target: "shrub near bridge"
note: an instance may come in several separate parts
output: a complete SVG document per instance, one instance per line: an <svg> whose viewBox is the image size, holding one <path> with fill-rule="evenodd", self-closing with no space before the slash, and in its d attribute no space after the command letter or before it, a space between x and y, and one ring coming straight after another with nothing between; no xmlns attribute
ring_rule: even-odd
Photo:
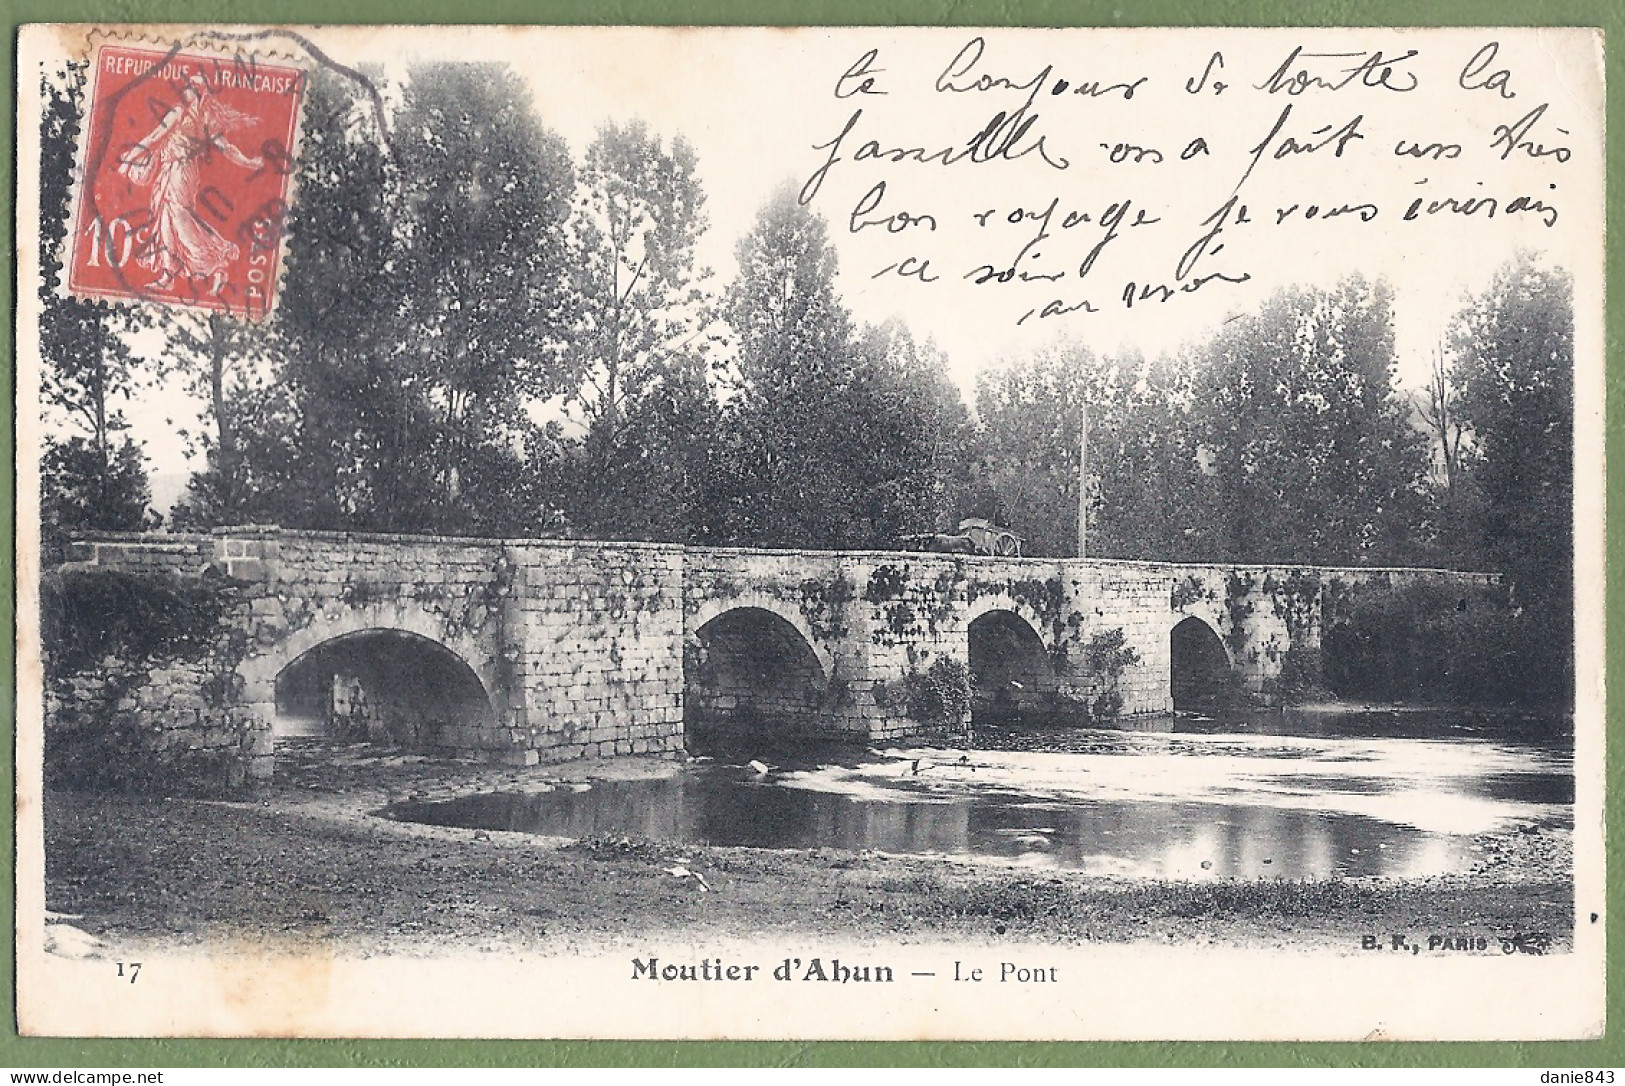
<svg viewBox="0 0 1625 1086"><path fill-rule="evenodd" d="M1531 615L1512 609L1504 589L1494 586L1449 586L1420 581L1400 588L1370 588L1358 590L1340 606L1341 614L1331 616L1321 638L1325 683L1337 695L1387 701L1451 702L1460 704L1527 703L1548 700L1551 694L1531 664L1541 657L1540 630Z"/></svg>
<svg viewBox="0 0 1625 1086"><path fill-rule="evenodd" d="M40 602L47 702L44 736L44 772L51 785L104 790L215 792L232 777L235 747L202 748L164 736L164 721L137 704L154 671L180 666L196 668L201 702L222 702L225 691L213 689L235 667L232 645L224 645L219 635L231 600L231 587L218 577L135 575L113 571L66 570L42 577Z"/></svg>
<svg viewBox="0 0 1625 1086"><path fill-rule="evenodd" d="M1084 647L1085 666L1089 674L1095 677L1098 693L1089 707L1090 722L1098 724L1108 723L1116 719L1121 712L1124 700L1119 687L1124 671L1140 662L1140 654L1126 643L1126 636L1122 627L1097 632Z"/></svg>
<svg viewBox="0 0 1625 1086"><path fill-rule="evenodd" d="M907 715L931 731L946 735L963 734L965 720L970 711L972 692L971 672L963 661L940 655L924 672L911 672L905 677L906 705Z"/></svg>

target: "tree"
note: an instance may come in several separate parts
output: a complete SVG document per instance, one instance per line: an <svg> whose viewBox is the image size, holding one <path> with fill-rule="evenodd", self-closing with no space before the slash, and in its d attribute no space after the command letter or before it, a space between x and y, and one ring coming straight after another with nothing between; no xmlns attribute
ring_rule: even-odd
<svg viewBox="0 0 1625 1086"><path fill-rule="evenodd" d="M1170 561L1198 561L1212 549L1207 533L1215 503L1213 479L1203 471L1193 428L1193 373L1166 356L1147 366L1137 357L1118 358L1113 367L1118 376L1100 409L1090 408L1090 473L1096 489L1091 509L1090 553L1105 557Z"/></svg>
<svg viewBox="0 0 1625 1086"><path fill-rule="evenodd" d="M396 279L388 271L396 250L395 222L399 203L383 123L354 79L319 67L306 84L296 199L287 221L287 261L274 314L267 323L248 325L223 315L176 315L166 320L170 350L204 406L205 431L196 439L206 459L173 514L178 523L201 526L244 521L272 522L291 527L386 529L413 522L406 496L422 494L412 485L412 447L419 436L401 375Z"/></svg>
<svg viewBox="0 0 1625 1086"><path fill-rule="evenodd" d="M638 120L625 127L603 126L585 156L571 229L575 289L579 300L579 323L570 336L570 345L584 371L582 386L571 395L592 425L611 439L625 408L659 375L659 365L698 338L712 319L702 285L710 270L695 268L694 249L706 226L703 191L697 176L697 159L691 147L679 136L668 151Z"/></svg>
<svg viewBox="0 0 1625 1086"><path fill-rule="evenodd" d="M1447 492L1453 488L1462 472L1462 466L1467 453L1466 439L1467 429L1460 410L1460 394L1451 377L1442 344L1436 348L1431 358L1428 384L1424 394L1418 399L1418 407L1433 448L1433 458L1442 488Z"/></svg>
<svg viewBox="0 0 1625 1086"><path fill-rule="evenodd" d="M849 479L843 471L853 456L852 420L844 415L845 398L855 385L857 353L852 347L850 318L835 293L836 257L823 220L797 203L794 187L786 185L770 199L737 249L739 274L724 298L723 313L737 340L736 395L728 402L725 492L727 532L739 542L772 546L842 546L848 538Z"/></svg>
<svg viewBox="0 0 1625 1086"><path fill-rule="evenodd" d="M1391 290L1355 275L1330 288L1288 288L1274 294L1258 313L1230 321L1194 357L1193 420L1197 444L1216 485L1211 559L1365 564L1404 561L1411 552L1426 466L1424 446L1395 390Z"/></svg>
<svg viewBox="0 0 1625 1086"><path fill-rule="evenodd" d="M193 438L195 447L201 447L206 462L194 473L169 516L178 528L198 528L247 523L271 523L293 527L341 527L312 515L314 511L293 498L293 481L300 480L309 453L301 441L302 429L297 389L286 381L284 364L262 355L255 363L233 366L216 363L206 372L204 421L216 424L213 434L207 428ZM241 334L241 329L229 329L225 335ZM263 349L263 341L255 340L256 347Z"/></svg>
<svg viewBox="0 0 1625 1086"><path fill-rule="evenodd" d="M1462 411L1461 395L1442 341L1431 357L1427 388L1415 396L1417 416L1429 443L1430 481L1426 503L1425 522L1420 527L1430 564L1459 568L1484 568L1490 561L1477 537L1484 499L1471 469L1474 452L1469 429Z"/></svg>
<svg viewBox="0 0 1625 1086"><path fill-rule="evenodd" d="M1572 696L1573 642L1573 284L1566 270L1541 266L1531 254L1521 253L1498 272L1490 287L1456 315L1450 337L1462 418L1471 429L1476 455L1469 472L1484 499L1477 518L1481 545L1510 582L1516 598L1530 616L1530 682L1560 697Z"/></svg>
<svg viewBox="0 0 1625 1086"><path fill-rule="evenodd" d="M247 474L251 466L245 457L241 417L259 407L254 394L263 394L263 382L256 380L256 367L265 364L266 331L223 313L201 314L174 312L162 315L159 323L168 331L166 356L181 366L192 394L204 403L203 419L208 427L196 438L205 455L205 467L194 474L174 515L178 525L197 526L242 523L256 518L251 507L260 504L258 488L249 485Z"/></svg>
<svg viewBox="0 0 1625 1086"><path fill-rule="evenodd" d="M902 535L944 530L955 525L974 499L974 432L962 397L947 375L947 358L932 342L917 343L905 325L895 319L876 326L866 326L855 344L859 362L846 413L850 436L846 464L848 487L854 499L848 530L855 546L894 547Z"/></svg>
<svg viewBox="0 0 1625 1086"><path fill-rule="evenodd" d="M386 529L412 524L411 498L418 494L416 456L427 410L414 404L399 341L400 284L391 267L397 246L398 188L385 122L362 87L350 78L318 67L307 83L295 201L287 223L287 262L272 324L273 356L264 389L242 389L250 403L237 407L244 459L251 466L256 517L292 527Z"/></svg>
<svg viewBox="0 0 1625 1086"><path fill-rule="evenodd" d="M523 454L527 403L568 392L575 379L561 346L575 321L564 228L575 181L565 144L536 119L524 81L505 65L446 63L412 68L394 127L402 199L391 271L399 280L395 352L401 384L429 424L411 443L426 455L424 469L401 480L419 496L407 503L410 527L500 533L522 528L526 513L510 504L528 469Z"/></svg>
<svg viewBox="0 0 1625 1086"><path fill-rule="evenodd" d="M584 377L569 399L584 421L582 438L567 450L563 496L574 531L599 537L685 539L708 536L703 497L717 422L716 402L707 383L706 330L716 317L703 287L710 270L695 268L694 249L706 224L694 150L679 136L668 150L638 122L623 127L606 125L586 152L570 234L579 321L570 334L570 352Z"/></svg>
<svg viewBox="0 0 1625 1086"><path fill-rule="evenodd" d="M824 220L799 204L794 186L785 186L768 201L738 248L739 275L724 298L723 312L737 340L733 393L725 405L719 457L722 477L715 499L724 516L718 534L751 545L836 548L897 546L900 535L935 528L959 501L968 484L966 412L947 378L944 357L932 344L919 344L895 321L854 334L850 318L835 291L836 258Z"/></svg>
<svg viewBox="0 0 1625 1086"><path fill-rule="evenodd" d="M45 108L41 123L39 258L41 274L39 327L42 401L59 413L68 433L45 435L42 451L42 521L55 529L139 529L153 526L157 519L149 510L150 495L142 453L131 437L122 406L145 379L128 337L146 323L139 310L66 296L61 290L75 141L82 118L84 67L72 66L56 78L41 79Z"/></svg>
<svg viewBox="0 0 1625 1086"><path fill-rule="evenodd" d="M569 532L590 537L700 543L729 541L718 517L717 492L721 469L721 410L708 380L704 360L685 353L662 364L662 371L626 408L617 425L614 446L595 445L593 431L564 447L559 454L563 472L555 493Z"/></svg>
<svg viewBox="0 0 1625 1086"><path fill-rule="evenodd" d="M151 495L141 448L127 437L99 450L92 441L78 434L63 440L49 435L45 440L41 463L42 489L41 523L52 533L80 530L144 530L157 527L159 519L150 509Z"/></svg>
<svg viewBox="0 0 1625 1086"><path fill-rule="evenodd" d="M1026 540L1024 553L1043 556L1073 556L1077 554L1080 469L1080 437L1085 403L1095 424L1108 400L1108 367L1087 347L1072 341L1037 352L1029 359L979 376L976 399L983 477L999 502L992 518L1004 521Z"/></svg>
<svg viewBox="0 0 1625 1086"><path fill-rule="evenodd" d="M1081 441L1085 409L1088 423L1088 552L1090 556L1167 560L1189 558L1184 528L1193 520L1187 509L1198 477L1184 409L1176 403L1178 369L1165 363L1148 368L1139 356L1100 357L1082 343L1064 340L979 380L977 398L982 477L998 500L993 513L1026 539L1024 554L1070 556L1077 555Z"/></svg>
<svg viewBox="0 0 1625 1086"><path fill-rule="evenodd" d="M981 381L977 392L985 475L1012 527L1027 537L1030 554L1076 554L1080 425L1084 403L1088 406L1090 555L1181 561L1371 562L1402 560L1415 545L1410 532L1419 518L1426 455L1393 385L1394 358L1390 290L1355 277L1330 288L1280 291L1256 314L1228 321L1211 340L1147 366L1138 357L1100 358L1081 344L1063 343Z"/></svg>
<svg viewBox="0 0 1625 1086"><path fill-rule="evenodd" d="M288 259L277 311L265 329L230 326L239 350L224 373L216 363L223 337L212 323L178 346L196 365L217 431L207 445L209 465L194 482L185 513L200 521L253 518L302 527L507 534L545 522L531 450L549 448L526 413L529 403L562 393L572 380L560 346L572 317L563 229L574 179L563 142L539 126L522 81L503 65L444 64L413 67L392 118L383 118L374 98L349 78L319 70L308 84L297 191L288 226Z"/></svg>

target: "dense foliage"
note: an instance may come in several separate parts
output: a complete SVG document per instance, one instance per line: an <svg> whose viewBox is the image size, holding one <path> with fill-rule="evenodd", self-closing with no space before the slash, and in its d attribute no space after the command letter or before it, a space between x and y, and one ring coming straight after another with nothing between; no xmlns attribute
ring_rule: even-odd
<svg viewBox="0 0 1625 1086"><path fill-rule="evenodd" d="M231 603L230 588L219 578L137 575L109 571L71 569L46 575L41 582L41 633L50 693L58 702L58 710L47 717L44 772L50 782L80 788L134 790L213 790L228 782L230 754L169 745L125 701L155 668L202 661L221 650L222 617ZM231 660L220 666L229 672Z"/></svg>
<svg viewBox="0 0 1625 1086"><path fill-rule="evenodd" d="M1371 700L1501 705L1562 700L1561 675L1543 675L1528 671L1530 654L1544 639L1529 613L1507 608L1504 588L1454 588L1432 583L1419 583L1396 590L1368 590L1357 593L1322 637L1323 676L1328 689L1341 696Z"/></svg>
<svg viewBox="0 0 1625 1086"><path fill-rule="evenodd" d="M570 226L571 284L580 310L568 340L582 379L567 395L580 440L561 446L559 500L565 521L583 534L615 538L699 540L710 536L706 489L717 410L706 383L710 349L715 345L715 304L705 288L711 271L696 265L694 249L705 231L704 197L693 149L679 136L667 146L638 121L623 127L606 125L586 151Z"/></svg>
<svg viewBox="0 0 1625 1086"><path fill-rule="evenodd" d="M1504 572L1525 622L1527 650L1518 662L1535 689L1560 695L1573 689L1573 592L1574 417L1572 280L1566 272L1542 267L1525 253L1499 272L1489 289L1458 314L1453 340L1461 414L1474 439L1474 453L1467 473L1476 492L1472 520L1465 525L1486 565Z"/></svg>
<svg viewBox="0 0 1625 1086"><path fill-rule="evenodd" d="M982 378L978 392L986 476L1012 526L1028 539L1028 554L1077 554L1077 495L1082 419L1088 414L1090 554L1110 557L1355 564L1393 563L1414 559L1424 547L1417 535L1427 467L1423 437L1408 424L1408 407L1394 388L1393 321L1389 288L1354 277L1326 290L1301 288L1277 292L1256 315L1225 324L1210 341L1190 347L1180 359L1101 358L1080 344L1066 344Z"/></svg>
<svg viewBox="0 0 1625 1086"><path fill-rule="evenodd" d="M1397 389L1392 291L1379 279L1286 288L1172 357L1102 356L1080 342L1060 343L982 374L972 414L949 378L945 353L896 322L861 328L841 300L828 226L787 187L770 197L737 247L738 275L717 287L694 254L707 228L700 164L691 145L634 122L604 127L578 160L537 115L523 80L503 65L417 65L381 99L361 80L323 70L310 81L279 310L263 325L182 314L151 327L136 308L68 300L56 288L83 72L48 78L41 132L44 396L59 417L43 452L47 530L150 526L145 468L121 405L162 369L189 382L204 407L199 469L172 519L186 526L268 521L292 527L648 539L771 547L886 548L978 515L1013 528L1031 555L1077 554L1080 504L1087 510L1089 555L1179 561L1448 565L1503 570L1527 627L1545 632L1517 661L1564 690L1572 673L1572 285L1566 273L1521 256L1457 316L1420 403ZM144 363L130 345L161 334L165 366ZM1087 412L1087 470L1078 470Z"/></svg>
<svg viewBox="0 0 1625 1086"><path fill-rule="evenodd" d="M968 666L962 661L946 656L940 656L923 671L911 671L904 680L906 711L909 717L931 729L949 734L961 732L970 712L972 694L972 677Z"/></svg>
<svg viewBox="0 0 1625 1086"><path fill-rule="evenodd" d="M1105 723L1115 719L1121 712L1124 700L1118 686L1125 670L1140 663L1140 654L1127 643L1125 632L1120 627L1096 632L1084 646L1084 662L1087 672L1097 678L1099 689L1089 708L1090 719L1099 723Z"/></svg>

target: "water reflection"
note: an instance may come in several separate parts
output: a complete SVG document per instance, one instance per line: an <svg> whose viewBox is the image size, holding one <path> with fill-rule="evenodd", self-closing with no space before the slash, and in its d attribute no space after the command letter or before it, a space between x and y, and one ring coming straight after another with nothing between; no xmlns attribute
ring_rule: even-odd
<svg viewBox="0 0 1625 1086"><path fill-rule="evenodd" d="M492 794L433 804L397 805L391 817L440 824L580 837L625 836L658 841L791 849L822 847L1001 858L1026 864L1144 877L1223 878L1429 875L1464 870L1474 858L1474 835L1528 825L1571 824L1573 783L1566 750L1472 738L1418 740L1346 733L1327 738L1252 732L1077 733L1078 752L899 750L803 760L764 776L738 764L696 764L659 779L609 780L537 794Z"/></svg>

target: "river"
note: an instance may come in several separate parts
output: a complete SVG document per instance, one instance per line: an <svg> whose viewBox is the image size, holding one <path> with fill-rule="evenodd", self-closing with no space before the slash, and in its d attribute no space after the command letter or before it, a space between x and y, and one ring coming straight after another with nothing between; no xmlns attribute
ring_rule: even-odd
<svg viewBox="0 0 1625 1086"><path fill-rule="evenodd" d="M1071 728L1042 733L990 731L971 748L771 748L715 754L652 777L563 784L542 792L496 793L390 807L390 817L419 822L580 838L624 836L655 841L784 849L832 848L989 859L1031 866L1146 878L1323 878L1339 876L1421 877L1466 871L1487 834L1573 825L1572 740L1565 718L1447 710L1337 707L1237 712L1222 718L1155 718L1112 729ZM748 764L753 758L770 766L764 774Z"/></svg>

